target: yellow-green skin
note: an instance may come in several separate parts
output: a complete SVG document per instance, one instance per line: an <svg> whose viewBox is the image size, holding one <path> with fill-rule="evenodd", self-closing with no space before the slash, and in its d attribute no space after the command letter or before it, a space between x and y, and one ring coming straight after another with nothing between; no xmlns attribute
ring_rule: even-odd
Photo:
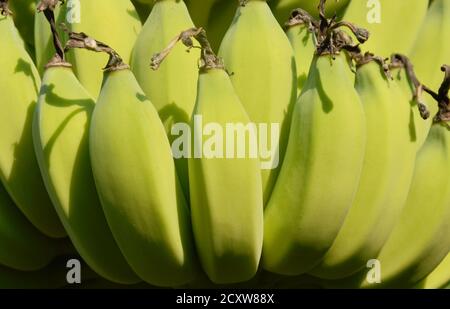
<svg viewBox="0 0 450 309"><path fill-rule="evenodd" d="M369 51L383 57L388 57L393 53L408 53L412 46L415 40L422 22L426 14L428 7L429 0L413 0L405 1L380 0L376 1L372 1L372 5L367 1L351 1L342 20L353 23L370 31L370 39L360 47L365 51ZM378 23L373 20L374 13L380 13L380 22Z"/></svg>
<svg viewBox="0 0 450 309"><path fill-rule="evenodd" d="M357 68L355 87L362 101L365 114L367 138L364 162L358 189L353 203L342 227L332 246L318 266L310 272L314 276L326 279L336 279L348 277L365 267L366 263L377 256L392 230L406 200L412 178L416 154L416 144L410 135L410 128L414 129L414 123L410 124L411 107L408 100L401 91L395 81L388 80L378 63L372 61Z"/></svg>
<svg viewBox="0 0 450 309"><path fill-rule="evenodd" d="M201 158L189 158L189 170L191 201L192 221L197 250L204 270L207 274L210 280L217 284L244 282L252 278L257 272L261 254L263 237L263 208L262 191L259 159L248 156L244 158L210 158L205 156ZM202 116L203 126L212 123L219 125L225 133L226 123L237 123L248 124L250 120L234 90L227 73L221 69L213 69L200 74L198 85L198 94L193 116ZM205 145L210 136L202 136L201 128L196 132L192 124L192 133L194 137Z"/></svg>
<svg viewBox="0 0 450 309"><path fill-rule="evenodd" d="M14 22L22 37L27 44L34 45L34 13L36 9L36 0L14 0L8 2L10 8L13 13Z"/></svg>
<svg viewBox="0 0 450 309"><path fill-rule="evenodd" d="M425 142L428 135L430 129L432 125L435 112L431 113L429 118L425 120L421 116L416 99L414 99L414 87L407 75L406 70L397 68L392 70L391 71L392 75L396 82L399 86L403 93L410 102L411 110L410 114L411 130L411 137L416 140L417 150L419 151ZM429 104L427 95L423 95L421 99L426 105L429 109L436 110L434 106Z"/></svg>
<svg viewBox="0 0 450 309"><path fill-rule="evenodd" d="M132 70L145 93L156 108L168 134L170 143L178 137L171 134L172 126L176 123L189 123L194 106L197 92L198 64L200 53L200 49L193 49L188 53L182 44L177 45L158 70L154 71L150 69L149 62L154 54L165 49L172 40L183 31L193 27L194 25L183 1L171 0L163 0L156 3L137 40L134 48L131 65ZM187 158L181 158L175 160L177 170L185 196L189 198L189 188L187 164Z"/></svg>
<svg viewBox="0 0 450 309"><path fill-rule="evenodd" d="M131 0L140 18L142 24L144 24L148 17L152 9L153 5L156 0L140 1L142 0Z"/></svg>
<svg viewBox="0 0 450 309"><path fill-rule="evenodd" d="M234 2L229 0L187 0L186 3L190 14L197 28L198 27L202 27L206 28L208 24L208 20L212 13L217 14L222 13L220 12L211 11L215 3L221 1L225 1Z"/></svg>
<svg viewBox="0 0 450 309"><path fill-rule="evenodd" d="M308 26L304 24L300 24L295 26L287 28L286 34L293 48L295 57L298 89L298 93L300 93L307 79L311 63L314 56L315 51L314 34L308 30Z"/></svg>
<svg viewBox="0 0 450 309"><path fill-rule="evenodd" d="M133 47L137 37L141 29L141 22L137 13L133 5L130 0L116 0L113 2L110 0L79 0L81 9L80 23L70 23L66 17L68 13L67 3L62 6L59 20L64 21L70 30L74 32L83 32L99 41L107 43L110 46L121 56L126 63L130 62ZM93 53L89 51L81 49L75 49L67 53L67 58L74 66L74 72L82 84L94 98L97 98L102 84L102 75L101 71L108 59L108 55L104 53ZM48 37L47 42L52 42Z"/></svg>
<svg viewBox="0 0 450 309"><path fill-rule="evenodd" d="M50 263L58 254L63 252L63 249L65 240L56 240L46 237L40 232L23 216L0 183L0 265L2 265L16 270L27 271L31 271L41 269Z"/></svg>
<svg viewBox="0 0 450 309"><path fill-rule="evenodd" d="M345 55L341 54L331 61L330 56L315 56L311 66L309 77L295 107L289 141L283 166L273 193L265 211L265 223L262 265L267 271L287 275L299 275L308 271L317 265L332 245L342 225L353 200L358 186L363 163L366 140L366 126L361 101L351 81L346 76L345 72L348 68Z"/></svg>
<svg viewBox="0 0 450 309"><path fill-rule="evenodd" d="M442 81L442 73L439 68L444 64L450 63L450 47L448 29L450 29L450 2L445 0L434 0L429 9L424 22L421 25L420 31L418 32L415 43L409 52L409 55L414 66L417 76L422 83L436 91L439 89ZM433 117L437 112L436 104L429 106Z"/></svg>
<svg viewBox="0 0 450 309"><path fill-rule="evenodd" d="M144 94L130 70L121 70L106 73L103 87L95 108L90 128L90 156L97 189L108 223L117 242L128 263L136 274L145 281L156 286L177 286L188 282L193 279L196 269L195 253L190 222L190 214L177 178L169 142L156 110Z"/></svg>
<svg viewBox="0 0 450 309"><path fill-rule="evenodd" d="M227 70L231 73L230 77L234 87L252 122L259 124L263 123L269 126L274 123L279 125L280 129L279 144L279 164L273 170L261 170L264 199L265 205L271 194L282 163L288 138L291 115L293 106L297 97L297 80L295 58L288 39L272 14L266 2L259 0L251 0L244 6L239 6L234 20L223 41L218 55L223 58Z"/></svg>
<svg viewBox="0 0 450 309"><path fill-rule="evenodd" d="M448 254L444 260L426 277L417 284L414 288L435 289L443 288L450 283L450 254Z"/></svg>
<svg viewBox="0 0 450 309"><path fill-rule="evenodd" d="M447 255L450 248L450 224L450 181L448 174L450 167L450 131L445 124L435 124L432 128L426 142L418 154L413 179L408 198L398 222L388 240L377 258L382 266L382 284L375 287L400 287L413 285L425 277L434 270ZM363 287L372 287L369 283L364 282Z"/></svg>
<svg viewBox="0 0 450 309"><path fill-rule="evenodd" d="M105 218L96 190L89 155L89 129L91 117L95 106L95 102L75 77L71 68L63 67L51 67L45 72L38 101L33 128L35 149L45 183L59 216L67 232L78 252L89 265L93 269L102 276L114 282L128 284L140 281L127 264L113 237Z"/></svg>
<svg viewBox="0 0 450 309"><path fill-rule="evenodd" d="M65 232L59 220L45 189L34 152L32 137L32 122L38 93L40 85L40 79L36 69L31 59L25 50L23 42L14 26L12 19L8 17L0 17L0 35L2 42L2 47L0 51L0 91L1 95L0 104L0 179L15 203L33 225L46 235L52 237L65 237Z"/></svg>
<svg viewBox="0 0 450 309"><path fill-rule="evenodd" d="M216 1L211 9L211 13L209 17L207 26L205 28L207 32L209 41L215 53L217 52L224 37L232 22L236 12L236 8L238 4L238 1L230 0L220 0Z"/></svg>

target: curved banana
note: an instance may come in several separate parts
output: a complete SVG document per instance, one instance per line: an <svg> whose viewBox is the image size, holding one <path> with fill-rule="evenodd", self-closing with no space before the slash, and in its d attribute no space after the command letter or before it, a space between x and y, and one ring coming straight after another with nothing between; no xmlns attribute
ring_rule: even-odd
<svg viewBox="0 0 450 309"><path fill-rule="evenodd" d="M130 0L117 0L113 1L107 0L79 0L68 2L55 11L58 26L63 21L70 31L90 33L93 36L104 42L108 42L123 56L125 61L129 63L131 56L133 47L137 37L141 29L141 22L137 13L133 5ZM94 98L97 98L101 87L102 80L101 69L108 58L102 54L98 54L90 55L86 50L71 50L67 55L68 61L73 64L75 74L82 84ZM40 72L43 73L45 65L54 55L54 51L51 38L51 33L42 29L48 27L40 13L36 18L35 40L36 42L36 56ZM107 17L99 17L99 11L102 15Z"/></svg>
<svg viewBox="0 0 450 309"><path fill-rule="evenodd" d="M41 269L48 265L56 256L66 253L68 248L66 239L56 240L46 237L40 232L23 216L0 183L0 265L2 265L16 270L27 271L32 271Z"/></svg>
<svg viewBox="0 0 450 309"><path fill-rule="evenodd" d="M436 123L432 127L425 143L418 154L413 179L408 198L399 220L388 240L377 258L382 268L382 287L410 286L422 279L435 269L448 253L450 248L450 202L450 180L448 176L448 170L450 170L450 131L448 124ZM365 282L363 286L371 286Z"/></svg>
<svg viewBox="0 0 450 309"><path fill-rule="evenodd" d="M194 26L186 7L183 1L173 0L163 0L156 3L137 40L134 48L131 65L132 70L145 93L156 108L166 129L171 143L176 137L172 131L174 123L188 123L191 117L195 102L197 91L198 69L199 50L193 48L188 54L183 46L176 46L171 55L158 71L152 71L148 66L149 59L157 52L164 49L170 41L182 31ZM187 162L187 158L176 157L175 163L182 187L187 199L189 196L189 188Z"/></svg>
<svg viewBox="0 0 450 309"><path fill-rule="evenodd" d="M288 39L272 14L265 0L250 0L248 1L241 1L234 19L220 47L219 55L224 61L226 67L231 73L230 78L237 93L252 122L270 125L277 124L281 131L270 139L271 145L275 145L277 149L269 158L261 156L261 162L267 166L262 171L262 181L265 205L270 196L284 158L293 106L297 97L297 80L295 58Z"/></svg>
<svg viewBox="0 0 450 309"><path fill-rule="evenodd" d="M94 177L104 212L112 232L124 256L135 273L146 282L159 286L176 286L189 282L196 273L196 261L190 221L190 214L177 178L169 142L163 126L155 108L144 94L131 71L117 58L117 66L106 68L102 90L96 105L91 123L90 136L90 154ZM80 42L86 42L83 37Z"/></svg>
<svg viewBox="0 0 450 309"><path fill-rule="evenodd" d="M344 16L344 20L354 23L368 30L371 34L371 39L361 48L365 51L370 51L377 55L388 56L394 52L407 53L413 45L419 30L420 26L426 15L429 1L425 0L394 1L390 0L369 0L367 1L351 1Z"/></svg>
<svg viewBox="0 0 450 309"><path fill-rule="evenodd" d="M369 260L376 258L392 230L406 200L411 182L417 150L416 139L410 135L411 126L410 119L411 107L407 98L401 91L396 82L388 79L390 75L385 73L386 65L383 60L367 53L358 66L355 87L361 99L365 111L367 136L365 157L358 189L353 203L341 229L333 244L320 263L310 273L315 276L326 279L336 279L348 277L364 267ZM411 127L414 131L414 122Z"/></svg>
<svg viewBox="0 0 450 309"><path fill-rule="evenodd" d="M415 286L416 288L433 289L438 289L444 287L450 283L450 254L448 254L444 260L426 277L422 280Z"/></svg>
<svg viewBox="0 0 450 309"><path fill-rule="evenodd" d="M65 233L45 189L33 149L32 132L32 120L40 84L40 79L36 69L30 57L25 50L23 42L10 17L0 16L0 38L2 45L0 52L0 91L1 95L0 104L0 179L15 203L29 220L44 234L51 237L64 237Z"/></svg>
<svg viewBox="0 0 450 309"><path fill-rule="evenodd" d="M431 4L425 19L416 38L415 43L409 52L409 55L414 66L418 77L421 82L432 89L438 89L441 82L441 76L438 69L444 63L450 63L450 45L448 42L448 34L450 27L450 2L445 0L434 0ZM430 105L431 114L434 115L437 111L436 105ZM438 48L430 48L430 46L434 46L438 44Z"/></svg>
<svg viewBox="0 0 450 309"><path fill-rule="evenodd" d="M307 79L310 67L315 51L315 34L310 28L313 21L309 14L302 10L293 11L289 20L286 24L287 29L286 34L293 48L296 64L296 68L298 88L298 92L300 93Z"/></svg>
<svg viewBox="0 0 450 309"><path fill-rule="evenodd" d="M34 121L33 130L35 149L45 184L61 220L68 234L77 250L90 267L103 277L115 282L128 284L140 281L129 267L115 241L107 223L96 190L89 155L89 126L95 102L78 81L72 71L70 64L56 57L49 63L43 79Z"/></svg>
<svg viewBox="0 0 450 309"><path fill-rule="evenodd" d="M312 269L330 248L342 225L353 200L359 181L363 162L366 137L364 115L360 98L354 88L351 80L347 78L348 63L345 55L342 53L331 60L329 55L315 56L313 60L308 78L294 110L291 133L284 163L271 198L265 212L265 222L263 256L262 262L265 269L277 273L288 275L299 275Z"/></svg>

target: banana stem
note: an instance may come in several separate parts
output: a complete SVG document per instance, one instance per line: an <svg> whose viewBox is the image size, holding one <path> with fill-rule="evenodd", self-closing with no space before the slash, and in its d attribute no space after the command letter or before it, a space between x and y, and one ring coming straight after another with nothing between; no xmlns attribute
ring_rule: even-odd
<svg viewBox="0 0 450 309"><path fill-rule="evenodd" d="M377 63L379 65L387 79L393 80L394 79L391 72L391 68L389 64L387 63L388 59L377 56L372 53L368 52L367 52L363 55L359 54L355 56L354 60L355 60L357 68L363 65L373 61Z"/></svg>
<svg viewBox="0 0 450 309"><path fill-rule="evenodd" d="M109 54L109 59L104 71L116 71L120 70L129 69L129 65L125 64L123 60L117 52L108 45L93 38L84 33L78 33L70 31L63 23L62 25L63 31L68 34L69 38L64 49L65 52L76 48L80 49L84 49L95 52L101 52Z"/></svg>
<svg viewBox="0 0 450 309"><path fill-rule="evenodd" d="M419 111L421 115L421 117L425 120L430 117L430 113L425 103L423 102L422 97L423 91L428 88L421 83L418 79L415 73L413 64L407 56L400 54L393 54L391 57L391 63L390 68L396 68L400 67L405 69L408 77L412 83L414 87L413 100L417 102Z"/></svg>
<svg viewBox="0 0 450 309"><path fill-rule="evenodd" d="M449 125L446 123L450 122L450 100L449 96L450 86L450 65L442 65L441 69L445 74L444 79L438 92L436 93L427 87L423 85L423 90L429 94L435 99L438 104L439 110L437 115L435 116L434 121L436 123L443 123Z"/></svg>
<svg viewBox="0 0 450 309"><path fill-rule="evenodd" d="M223 61L214 53L207 38L206 31L202 28L191 28L182 32L172 40L164 50L154 55L151 60L150 66L153 70L157 70L179 41L181 41L188 49L188 53L191 48L201 48L201 58L200 71L207 71L213 69L224 69ZM194 46L193 38L201 45L199 47Z"/></svg>
<svg viewBox="0 0 450 309"><path fill-rule="evenodd" d="M8 0L0 0L0 11L1 15L6 16L12 15L12 13L9 8L8 5Z"/></svg>

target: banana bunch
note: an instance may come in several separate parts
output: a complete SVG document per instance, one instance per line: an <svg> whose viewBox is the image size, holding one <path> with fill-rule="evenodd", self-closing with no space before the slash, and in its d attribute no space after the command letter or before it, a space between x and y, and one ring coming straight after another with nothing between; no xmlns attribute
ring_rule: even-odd
<svg viewBox="0 0 450 309"><path fill-rule="evenodd" d="M225 36L220 47L219 55L223 60L227 69L231 73L230 77L236 92L249 116L251 121L257 124L267 124L273 127L278 127L278 132L271 131L270 140L270 146L277 145L275 152L261 154L260 158L264 166L261 172L264 198L264 203L268 202L282 163L288 138L291 115L293 106L297 97L297 78L294 54L288 40L271 12L269 7L265 1L257 0L241 1L236 13L235 18Z"/></svg>
<svg viewBox="0 0 450 309"><path fill-rule="evenodd" d="M448 254L444 260L430 274L422 280L415 286L416 288L435 289L442 288L446 286L450 283L450 254Z"/></svg>
<svg viewBox="0 0 450 309"><path fill-rule="evenodd" d="M391 0L378 0L374 1L351 1L345 13L343 19L349 21L368 30L371 34L371 39L362 47L364 51L369 51L377 55L388 56L392 53L396 52L405 54L409 52L415 41L422 23L426 15L429 1L425 0L393 1ZM448 2L444 0L440 2ZM438 66L443 64L441 62Z"/></svg>
<svg viewBox="0 0 450 309"><path fill-rule="evenodd" d="M25 49L24 44L10 16L0 16L0 37L2 44L0 51L0 91L1 95L0 107L0 180L15 203L31 223L47 236L59 238L65 236L66 234L58 218L45 188L34 152L31 127L40 84L40 78L31 58Z"/></svg>
<svg viewBox="0 0 450 309"><path fill-rule="evenodd" d="M109 42L120 54L124 56L125 61L129 62L134 44L141 29L141 23L138 15L131 1L127 0L115 0L114 3L109 0L79 0L75 1L70 1L66 4L60 7L56 12L56 24L65 23L68 31L77 32L83 31L91 34L100 40ZM100 91L102 81L102 77L101 73L95 74L92 69L99 71L107 60L104 54L89 55L86 50L78 49L70 51L67 55L68 61L73 64L75 74L82 84L94 98L97 98ZM35 34L36 56L40 72L43 73L46 64L54 55L51 33L42 29L42 27L49 28L40 13L36 18L35 29ZM99 12L108 18L98 18Z"/></svg>
<svg viewBox="0 0 450 309"><path fill-rule="evenodd" d="M148 60L158 51L163 50L170 41L182 31L194 26L186 7L183 1L169 0L163 0L157 2L136 41L131 62L132 71L144 92L155 106L164 125L172 146L179 132L172 132L173 125L177 123L189 123L194 107L197 91L198 67L199 51L194 49L188 55L182 45L178 46L172 51L172 55L158 71L151 71L148 66ZM176 157L176 167L185 195L189 198L189 188L187 162L187 157ZM184 149L179 149L179 153L183 153Z"/></svg>
<svg viewBox="0 0 450 309"><path fill-rule="evenodd" d="M277 182L265 212L264 241L262 264L266 270L285 275L299 275L312 270L325 255L338 235L357 190L361 175L366 145L366 121L360 97L353 86L353 82L348 76L349 67L343 47L348 43L336 45L343 34L333 20L322 19L319 32L317 49L306 81L293 113L291 132L284 162ZM359 40L364 43L368 35L362 29L358 29Z"/></svg>

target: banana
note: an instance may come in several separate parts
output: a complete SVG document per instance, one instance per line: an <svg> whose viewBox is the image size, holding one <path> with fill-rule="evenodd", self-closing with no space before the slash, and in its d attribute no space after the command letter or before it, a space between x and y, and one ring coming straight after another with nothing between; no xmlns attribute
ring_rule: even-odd
<svg viewBox="0 0 450 309"><path fill-rule="evenodd" d="M11 18L0 16L0 37L2 44L0 51L0 91L1 95L0 106L0 179L15 203L29 220L44 234L51 237L64 237L65 233L45 189L34 152L31 127L40 83L40 79L34 64L24 48L24 43L15 27Z"/></svg>
<svg viewBox="0 0 450 309"><path fill-rule="evenodd" d="M190 157L188 161L189 168L190 194L193 230L199 257L204 270L211 281L217 284L227 284L248 281L257 273L261 253L263 237L263 206L260 163L256 154L252 157L250 147L255 146L251 131L252 124L232 85L230 78L225 70L221 59L214 54L202 28L191 28L183 33L177 38L189 47L193 37L200 43L202 54L196 102L191 122L191 130L194 141L194 157ZM235 141L235 135L239 135L238 128L230 126L238 124L244 128L245 140ZM152 60L153 67L157 69L167 52L156 55ZM239 154L244 146L245 154ZM226 158L224 152L226 142ZM174 47L172 42L169 47Z"/></svg>
<svg viewBox="0 0 450 309"><path fill-rule="evenodd" d="M382 283L379 287L405 287L413 285L433 271L445 257L448 253L450 248L450 224L450 180L447 173L450 168L450 128L443 118L438 118L448 112L448 106L443 107L442 102L448 102L448 97L444 85L439 92L439 103L442 109L442 113L435 117L436 122L432 127L425 143L419 152L417 157L413 180L407 200L398 222L377 258L382 266ZM450 67L444 67L446 71L446 81L450 80ZM372 287L368 283L364 282L363 287Z"/></svg>
<svg viewBox="0 0 450 309"><path fill-rule="evenodd" d="M268 167L262 170L262 181L264 197L264 202L267 203L272 191L283 160L288 137L292 108L297 97L297 80L295 58L288 39L272 14L265 0L251 0L247 1L241 1L233 21L222 42L219 52L219 56L224 59L225 66L232 73L230 77L234 87L251 120L256 123L273 124L278 124L280 128L279 135L274 137L269 142L278 146L277 154L273 155L271 159L261 158Z"/></svg>
<svg viewBox="0 0 450 309"><path fill-rule="evenodd" d="M265 212L265 222L262 264L266 270L285 275L299 275L311 270L318 264L332 245L342 225L356 193L362 169L366 142L366 128L364 112L361 101L347 73L349 69L346 53L340 50L349 43L338 43L343 33L334 21L323 18L318 29L318 43L307 80L293 112L292 125L285 160L275 187ZM356 29L361 43L367 40L368 33L360 29Z"/></svg>
<svg viewBox="0 0 450 309"><path fill-rule="evenodd" d="M195 49L186 55L186 51L181 45L176 47L171 56L158 71L151 71L148 67L148 61L156 51L162 50L167 44L171 40L182 31L194 26L186 7L183 1L171 0L163 0L156 3L137 40L134 48L131 65L132 70L145 93L156 108L165 127L171 143L175 137L172 133L172 128L175 123L188 123L191 117L195 102L197 92L198 68L199 51ZM177 158L175 161L177 170L183 190L187 198L189 197L189 188L187 162L187 158Z"/></svg>
<svg viewBox="0 0 450 309"><path fill-rule="evenodd" d="M210 44L216 53L219 49L220 45L226 33L232 22L236 12L236 7L237 1L233 0L217 0L214 4L211 10L211 13L209 17L207 26L205 28L208 32L208 36Z"/></svg>
<svg viewBox="0 0 450 309"><path fill-rule="evenodd" d="M436 289L444 287L450 283L450 254L448 254L444 260L440 263L438 267L426 277L422 280L415 286L416 288L431 289Z"/></svg>
<svg viewBox="0 0 450 309"><path fill-rule="evenodd" d="M388 67L382 58L367 54L359 61L356 77L355 87L362 101L365 113L367 138L364 162L358 189L353 203L341 229L333 244L320 263L310 273L315 276L326 279L336 279L348 277L363 268L369 260L376 258L392 230L406 200L411 182L417 150L416 139L410 135L411 127L414 131L414 123L410 123L411 107L408 100L395 81L391 81Z"/></svg>
<svg viewBox="0 0 450 309"><path fill-rule="evenodd" d="M126 260L136 274L146 282L159 286L176 286L189 282L196 273L196 260L190 223L190 214L177 179L169 142L163 126L156 110L144 94L132 73L114 51L106 69L103 86L95 107L91 122L89 145L92 168L97 190L110 228ZM101 52L104 45L82 34L72 33L68 45L73 41L75 46L89 42L89 50L94 46Z"/></svg>
<svg viewBox="0 0 450 309"><path fill-rule="evenodd" d="M299 8L304 9L315 17L318 17L318 8L319 0L270 0L269 3L276 17L282 25L287 19L292 10ZM327 4L326 9L326 13L330 15L337 14L338 17L341 18L344 12L344 10L350 1L351 0L332 0Z"/></svg>
<svg viewBox="0 0 450 309"><path fill-rule="evenodd" d="M105 42L109 42L120 54L124 56L125 61L129 62L134 44L141 29L141 23L138 15L131 1L127 0L115 0L113 4L111 0L73 0L60 7L56 13L57 24L64 22L67 26L69 31L76 32L84 31ZM67 55L67 60L73 64L75 74L82 84L94 98L97 98L101 87L102 77L100 70L108 58L101 54L91 55L85 50L72 50ZM37 36L36 41L36 57L42 74L43 73L45 65L52 57L54 53L51 40L51 35L48 31L41 32L43 27L48 27L41 17L37 17L35 35ZM103 18L99 17L99 12L104 16L108 18Z"/></svg>
<svg viewBox="0 0 450 309"><path fill-rule="evenodd" d="M436 0L432 2L425 19L416 38L416 40L409 53L411 60L414 64L417 75L421 82L432 89L439 89L441 78L439 71L435 69L438 68L444 63L450 63L450 44L448 44L448 32L450 28L450 2L445 0ZM437 111L436 105L430 105L430 112L434 115ZM436 46L438 43L438 48L430 48L430 46Z"/></svg>
<svg viewBox="0 0 450 309"><path fill-rule="evenodd" d="M206 27L208 23L209 18L211 15L211 13L219 13L212 11L214 4L221 0L188 0L186 4L187 4L190 14L194 22L197 27ZM231 2L233 1L226 0L225 1Z"/></svg>
<svg viewBox="0 0 450 309"><path fill-rule="evenodd" d="M300 9L298 9L293 11L289 20L286 24L287 29L286 34L293 48L295 57L298 88L298 93L300 93L306 81L315 50L315 33L310 29L313 22L311 15Z"/></svg>
<svg viewBox="0 0 450 309"><path fill-rule="evenodd" d="M423 0L397 1L387 0L362 0L358 1L351 1L344 16L344 20L352 22L368 30L371 34L371 39L363 46L363 50L372 52L378 55L387 56L395 52L407 54L412 46L418 33L420 26L425 17L427 11L429 0Z"/></svg>
<svg viewBox="0 0 450 309"><path fill-rule="evenodd" d="M90 267L103 277L115 282L128 284L140 281L129 267L114 239L106 221L96 190L91 168L89 153L89 126L95 102L75 77L69 63L56 55L47 66L43 79L34 120L33 130L35 149L45 183L59 216L68 234L77 250ZM65 51L60 51L63 56Z"/></svg>
<svg viewBox="0 0 450 309"><path fill-rule="evenodd" d="M0 265L2 265L16 270L27 271L39 270L46 266L57 256L68 252L70 247L65 239L61 240L56 240L46 237L33 226L23 215L17 208L0 183Z"/></svg>

